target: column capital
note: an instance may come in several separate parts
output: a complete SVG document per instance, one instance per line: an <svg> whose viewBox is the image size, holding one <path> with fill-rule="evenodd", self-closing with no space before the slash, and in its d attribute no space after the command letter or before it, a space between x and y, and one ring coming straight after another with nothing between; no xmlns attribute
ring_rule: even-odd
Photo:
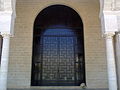
<svg viewBox="0 0 120 90"><path fill-rule="evenodd" d="M8 37L12 36L11 35L7 33L1 33L1 35L3 38Z"/></svg>
<svg viewBox="0 0 120 90"><path fill-rule="evenodd" d="M120 34L120 31L116 32L119 34Z"/></svg>
<svg viewBox="0 0 120 90"><path fill-rule="evenodd" d="M107 39L112 39L115 34L115 32L106 32L108 33L104 33L103 36Z"/></svg>
<svg viewBox="0 0 120 90"><path fill-rule="evenodd" d="M120 31L119 31L117 33L116 31L116 35L118 36L119 42L120 40Z"/></svg>

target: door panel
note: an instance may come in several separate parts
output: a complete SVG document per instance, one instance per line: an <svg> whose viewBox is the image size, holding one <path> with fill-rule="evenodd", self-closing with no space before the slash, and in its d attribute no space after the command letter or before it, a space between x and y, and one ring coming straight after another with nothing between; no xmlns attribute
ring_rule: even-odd
<svg viewBox="0 0 120 90"><path fill-rule="evenodd" d="M43 61L42 68L42 85L49 85L47 86L52 85L57 85L58 75L58 38L56 37L44 37L43 40L43 59L42 63Z"/></svg>
<svg viewBox="0 0 120 90"><path fill-rule="evenodd" d="M60 75L59 80L59 84L62 85L74 85L75 76L74 63L75 60L73 59L75 59L74 54L74 37L60 37L59 40L59 77Z"/></svg>
<svg viewBox="0 0 120 90"><path fill-rule="evenodd" d="M53 85L63 86L66 85L74 85L75 76L74 63L74 37L44 37L43 40L43 59L42 63L43 61L42 68L42 85L48 85L46 86Z"/></svg>
<svg viewBox="0 0 120 90"><path fill-rule="evenodd" d="M34 50L33 56L34 54L33 61L33 85L38 86L78 86L82 83L84 82L84 60L83 55L84 57L82 50L82 41L75 36L71 34L73 33L67 31L65 35L64 33L63 30L67 30L67 29L61 30L62 32L60 36L60 34L56 32L58 34L54 35L51 34L53 34L51 30L53 29L49 29L50 31L45 32L45 35L41 36L39 36L35 37ZM68 36L67 34L68 33Z"/></svg>

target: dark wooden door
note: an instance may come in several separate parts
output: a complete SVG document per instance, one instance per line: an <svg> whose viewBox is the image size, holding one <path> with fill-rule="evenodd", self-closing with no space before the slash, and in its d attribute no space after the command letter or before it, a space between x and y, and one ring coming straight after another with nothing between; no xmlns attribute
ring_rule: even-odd
<svg viewBox="0 0 120 90"><path fill-rule="evenodd" d="M84 70L83 65L84 63L82 62L83 60L83 58L79 59L78 50L79 47L78 46L77 38L71 30L67 29L62 29L56 28L58 29L49 29L41 36L36 36L36 40L34 47L34 55L33 60L34 58L33 67L34 65L33 71L34 81L35 85L48 86L76 86L80 84L80 82L83 82L84 78ZM57 31L55 32L54 30L55 30ZM79 61L81 60L81 63Z"/></svg>

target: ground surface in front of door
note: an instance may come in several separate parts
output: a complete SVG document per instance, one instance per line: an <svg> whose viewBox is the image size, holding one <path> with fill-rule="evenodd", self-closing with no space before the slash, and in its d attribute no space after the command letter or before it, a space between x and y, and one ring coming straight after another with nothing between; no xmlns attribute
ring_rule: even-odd
<svg viewBox="0 0 120 90"><path fill-rule="evenodd" d="M107 89L7 89L10 90L109 90Z"/></svg>
<svg viewBox="0 0 120 90"><path fill-rule="evenodd" d="M6 89L9 90L108 90L110 89L105 89L101 88L97 89L89 89L85 88L87 89L82 89L78 87L73 88L75 87L68 87L70 88L64 87L39 87L41 88L37 87L38 88L34 87L36 88L31 88L27 89L29 88L23 89Z"/></svg>

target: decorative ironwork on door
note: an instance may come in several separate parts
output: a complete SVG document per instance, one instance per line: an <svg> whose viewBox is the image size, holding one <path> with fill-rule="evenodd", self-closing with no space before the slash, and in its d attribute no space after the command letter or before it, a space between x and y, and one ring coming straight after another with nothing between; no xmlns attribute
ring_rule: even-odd
<svg viewBox="0 0 120 90"><path fill-rule="evenodd" d="M34 37L33 57L32 80L32 85L37 86L78 86L82 83L85 83L84 60L83 38L80 38L82 37L76 35L72 30L73 29L63 28L49 28L43 32L42 35L38 35Z"/></svg>

